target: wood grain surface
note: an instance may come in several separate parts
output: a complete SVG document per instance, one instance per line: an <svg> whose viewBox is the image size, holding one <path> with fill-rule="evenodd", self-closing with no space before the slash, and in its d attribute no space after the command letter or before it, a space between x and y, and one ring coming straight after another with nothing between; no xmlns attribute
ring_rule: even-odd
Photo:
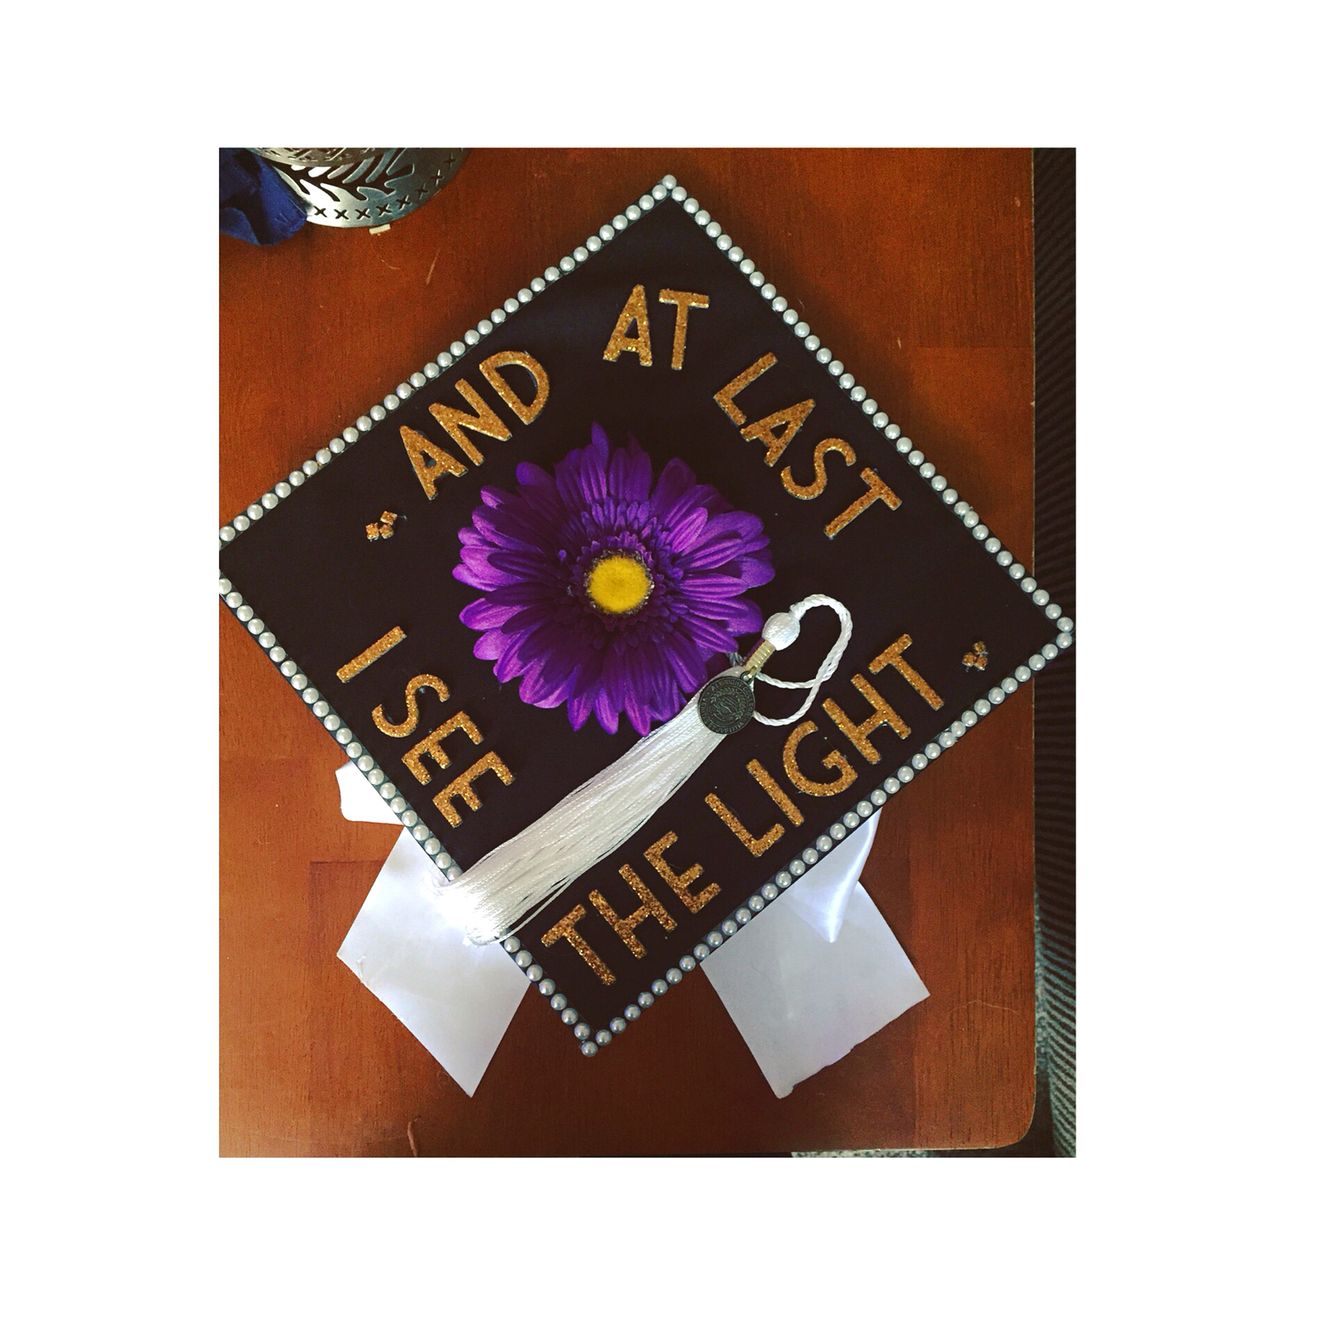
<svg viewBox="0 0 1334 1334"><path fill-rule="evenodd" d="M439 1155L754 1154L878 1147L980 1147L1014 1143L1029 1127L1034 1099L1032 704L1026 688L888 804L863 880L932 993L929 999L781 1100L775 1098L703 975L594 1060L584 1059L531 988L475 1097L469 1099L334 955L397 834L392 826L347 824L340 816L334 775L343 755L226 609L220 615L220 1150L223 1155ZM220 523L228 520L477 320L670 171L698 197L1026 565L1032 550L1032 311L1031 158L1027 150L476 150L441 195L379 236L312 226L267 251L221 238Z"/></svg>

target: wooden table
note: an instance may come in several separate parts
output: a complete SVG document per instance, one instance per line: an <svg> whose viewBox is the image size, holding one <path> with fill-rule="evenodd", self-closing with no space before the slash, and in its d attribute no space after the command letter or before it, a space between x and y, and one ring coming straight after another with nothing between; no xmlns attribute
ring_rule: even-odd
<svg viewBox="0 0 1334 1334"><path fill-rule="evenodd" d="M223 1155L399 1155L420 1154L747 1154L830 1148L999 1146L1022 1138L1034 1110L1032 695L1027 689L889 804L863 880L931 991L931 998L779 1101L773 1096L711 987L701 980L681 988L670 1014L588 1062L530 989L475 1097L470 1100L334 955L398 832L389 826L353 825L341 819L333 773L344 757L225 609L220 630L221 897L220 1146ZM673 150L476 150L441 196L378 237L311 226L272 250L221 239L221 523L240 510L470 324L669 171L726 221L820 332L1026 564L1032 551L1032 306L1031 165L1028 151Z"/></svg>

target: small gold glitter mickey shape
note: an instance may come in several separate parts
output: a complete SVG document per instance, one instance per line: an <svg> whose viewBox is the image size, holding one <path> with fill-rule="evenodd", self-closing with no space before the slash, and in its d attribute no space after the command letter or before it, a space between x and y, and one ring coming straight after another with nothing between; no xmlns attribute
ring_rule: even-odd
<svg viewBox="0 0 1334 1334"><path fill-rule="evenodd" d="M393 512L387 510L382 513L379 521L367 524L365 529L367 540L372 541L391 538L394 534L394 524L399 516Z"/></svg>
<svg viewBox="0 0 1334 1334"><path fill-rule="evenodd" d="M962 661L965 669L982 671L987 665L989 658L989 653L984 641L976 641L971 649L963 655Z"/></svg>

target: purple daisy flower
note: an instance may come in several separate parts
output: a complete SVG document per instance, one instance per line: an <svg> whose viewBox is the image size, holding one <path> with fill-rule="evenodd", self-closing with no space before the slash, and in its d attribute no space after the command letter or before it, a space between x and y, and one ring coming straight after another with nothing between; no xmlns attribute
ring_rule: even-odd
<svg viewBox="0 0 1334 1334"><path fill-rule="evenodd" d="M594 425L591 444L568 453L550 474L531 462L517 465L517 493L484 486L469 526L462 529L457 579L483 593L461 611L461 621L478 633L474 656L493 661L500 682L520 678L520 699L542 708L566 706L571 726L580 729L592 713L606 732L615 733L622 712L640 735L677 713L685 702L763 622L759 608L743 594L774 577L767 539L757 516L731 508L715 487L699 481L681 459L669 460L654 481L652 459L632 440L626 448L612 448L604 430Z"/></svg>

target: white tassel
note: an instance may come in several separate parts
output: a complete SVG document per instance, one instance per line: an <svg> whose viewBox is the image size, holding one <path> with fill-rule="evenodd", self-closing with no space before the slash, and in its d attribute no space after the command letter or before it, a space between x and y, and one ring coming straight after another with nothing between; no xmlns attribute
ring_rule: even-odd
<svg viewBox="0 0 1334 1334"><path fill-rule="evenodd" d="M635 743L623 756L579 786L536 821L477 861L451 887L471 900L470 940L482 944L512 935L589 869L634 836L679 789L730 732L739 730L754 712L752 681L770 654L795 642L801 617L813 606L830 606L839 613L843 631L814 681L798 683L811 689L804 707L790 722L808 709L820 684L832 674L850 636L851 619L843 605L818 594L767 620L761 643L745 662L708 682L675 717ZM762 677L774 685L794 684Z"/></svg>

